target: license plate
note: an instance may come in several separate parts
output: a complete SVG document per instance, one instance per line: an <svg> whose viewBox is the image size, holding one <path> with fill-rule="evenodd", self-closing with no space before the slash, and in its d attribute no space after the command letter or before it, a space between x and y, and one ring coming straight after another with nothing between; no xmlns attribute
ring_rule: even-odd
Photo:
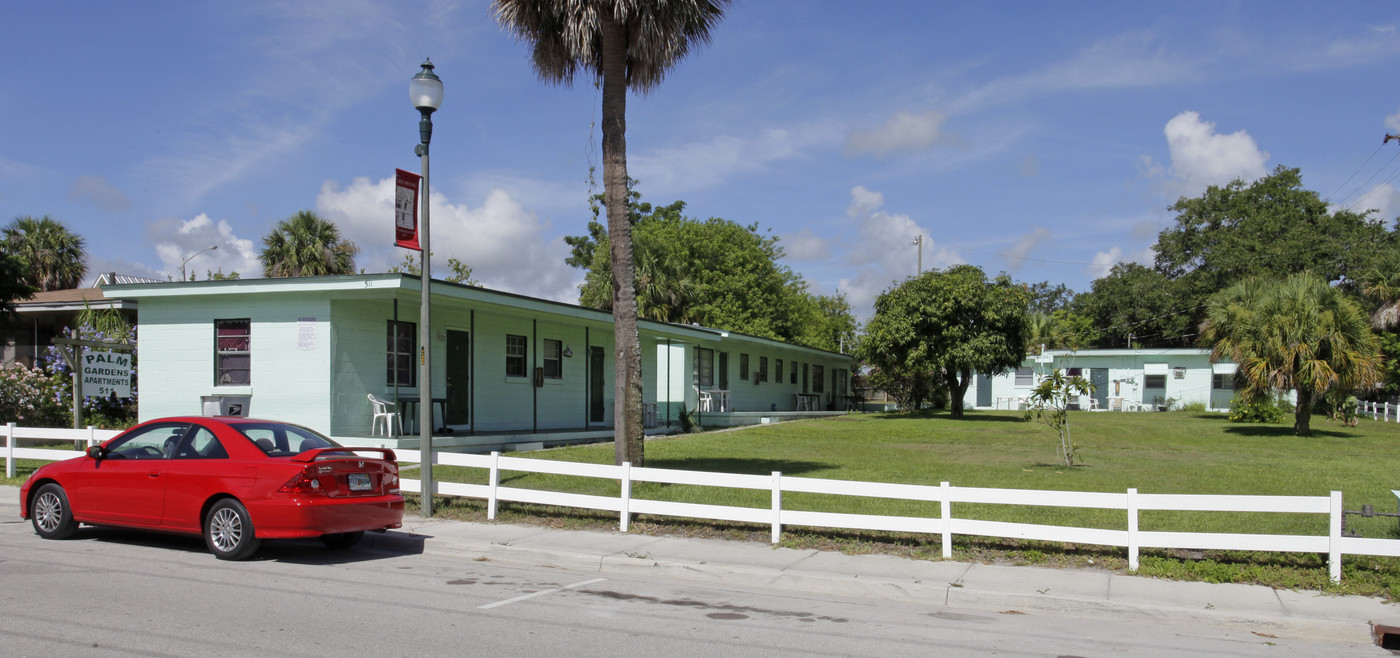
<svg viewBox="0 0 1400 658"><path fill-rule="evenodd" d="M372 485L370 475L366 473L350 473L348 477L349 490L354 491L367 491L372 489Z"/></svg>

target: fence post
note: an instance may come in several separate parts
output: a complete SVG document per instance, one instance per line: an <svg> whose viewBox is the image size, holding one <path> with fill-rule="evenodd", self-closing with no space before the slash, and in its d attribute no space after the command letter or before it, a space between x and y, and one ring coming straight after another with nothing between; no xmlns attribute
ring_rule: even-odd
<svg viewBox="0 0 1400 658"><path fill-rule="evenodd" d="M6 426L6 448L5 452L6 462L6 478L13 478L15 463L14 456L16 423L10 421Z"/></svg>
<svg viewBox="0 0 1400 658"><path fill-rule="evenodd" d="M771 543L775 544L779 543L782 528L781 523L782 494L781 487L781 472L777 471L772 471L772 522Z"/></svg>
<svg viewBox="0 0 1400 658"><path fill-rule="evenodd" d="M952 530L951 507L951 495L950 482L940 482L941 504L941 511L942 553L944 559L952 559Z"/></svg>
<svg viewBox="0 0 1400 658"><path fill-rule="evenodd" d="M1138 571L1140 564L1139 558L1140 548L1138 535L1139 529L1139 514L1137 496L1138 492L1136 488L1128 488L1127 493L1127 504L1128 526L1127 535L1129 571Z"/></svg>
<svg viewBox="0 0 1400 658"><path fill-rule="evenodd" d="M1329 550L1329 577L1332 583L1339 583L1341 579L1341 546L1343 518L1343 508L1342 491L1332 491L1330 495Z"/></svg>
<svg viewBox="0 0 1400 658"><path fill-rule="evenodd" d="M97 440L95 434L95 427L91 425L87 425L87 448L97 444Z"/></svg>
<svg viewBox="0 0 1400 658"><path fill-rule="evenodd" d="M622 471L623 475L621 484L620 525L620 532L627 533L629 529L630 513L630 506L632 482L631 477L631 462L624 462L622 466Z"/></svg>
<svg viewBox="0 0 1400 658"><path fill-rule="evenodd" d="M491 464L489 469L488 496L488 520L495 520L497 513L498 502L497 495L497 489L499 485L499 459L500 455L499 451L493 451L490 453L491 459Z"/></svg>

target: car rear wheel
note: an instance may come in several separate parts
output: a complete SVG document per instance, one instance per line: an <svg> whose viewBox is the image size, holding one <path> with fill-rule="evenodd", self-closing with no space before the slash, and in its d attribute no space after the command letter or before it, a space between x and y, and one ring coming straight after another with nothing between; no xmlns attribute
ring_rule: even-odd
<svg viewBox="0 0 1400 658"><path fill-rule="evenodd" d="M218 502L210 509L204 524L204 538L209 549L217 558L225 560L241 560L252 556L260 547L260 540L256 538L251 520L245 507L235 499L225 499Z"/></svg>
<svg viewBox="0 0 1400 658"><path fill-rule="evenodd" d="M30 514L35 533L46 539L64 539L70 537L76 532L78 525L73 516L66 493L59 484L49 483L40 488L31 504Z"/></svg>
<svg viewBox="0 0 1400 658"><path fill-rule="evenodd" d="M321 536L321 540L329 549L344 549L355 545L360 542L364 535L364 531L327 534Z"/></svg>

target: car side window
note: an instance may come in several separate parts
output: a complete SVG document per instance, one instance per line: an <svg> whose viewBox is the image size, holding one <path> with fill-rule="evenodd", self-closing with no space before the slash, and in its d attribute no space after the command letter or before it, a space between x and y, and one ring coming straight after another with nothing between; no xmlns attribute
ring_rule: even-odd
<svg viewBox="0 0 1400 658"><path fill-rule="evenodd" d="M189 428L188 423L172 423L149 426L126 435L108 445L106 459L139 459L143 460L164 459L172 455Z"/></svg>
<svg viewBox="0 0 1400 658"><path fill-rule="evenodd" d="M174 457L182 459L227 459L228 455L216 436L207 428L200 426L195 426L178 448Z"/></svg>

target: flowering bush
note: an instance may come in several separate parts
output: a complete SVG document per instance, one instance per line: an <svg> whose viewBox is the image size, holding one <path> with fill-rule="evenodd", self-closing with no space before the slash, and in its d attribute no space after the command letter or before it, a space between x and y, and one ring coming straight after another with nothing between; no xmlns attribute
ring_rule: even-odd
<svg viewBox="0 0 1400 658"><path fill-rule="evenodd" d="M84 395L82 405L85 424L103 428L124 428L133 425L137 418L137 370L135 354L133 353L131 370L132 382L132 398L118 398L113 395L105 397ZM49 398L61 411L61 421L55 425L72 426L72 370L62 356L58 346L51 346L37 359L36 367L43 370L50 378ZM123 342L87 324L80 326L80 335L83 339L104 342ZM71 337L72 330L64 330L66 334Z"/></svg>
<svg viewBox="0 0 1400 658"><path fill-rule="evenodd" d="M0 423L11 422L28 426L57 426L63 416L61 405L55 403L53 377L39 368L29 368L20 363L0 370Z"/></svg>

